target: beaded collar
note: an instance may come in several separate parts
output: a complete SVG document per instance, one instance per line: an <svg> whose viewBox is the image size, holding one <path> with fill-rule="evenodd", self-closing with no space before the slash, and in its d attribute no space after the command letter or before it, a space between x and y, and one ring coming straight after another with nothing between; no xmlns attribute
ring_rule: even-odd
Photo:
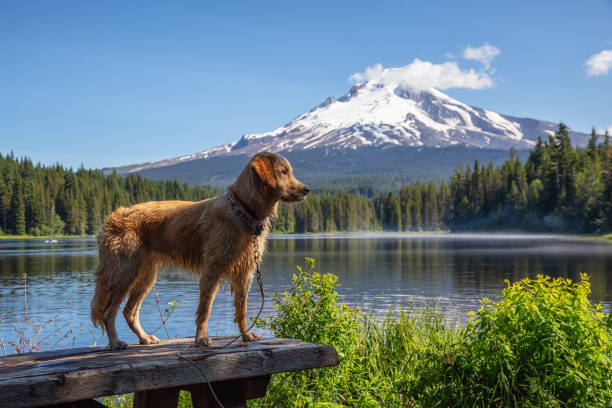
<svg viewBox="0 0 612 408"><path fill-rule="evenodd" d="M265 228L270 226L269 216L262 220L256 218L252 211L245 206L241 201L232 195L230 191L226 191L224 196L231 208L238 216L245 226L253 236L257 237L263 232Z"/></svg>

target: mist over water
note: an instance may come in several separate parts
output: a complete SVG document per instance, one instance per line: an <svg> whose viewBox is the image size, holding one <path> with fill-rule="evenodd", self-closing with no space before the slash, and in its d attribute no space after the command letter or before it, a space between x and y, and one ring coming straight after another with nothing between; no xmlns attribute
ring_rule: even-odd
<svg viewBox="0 0 612 408"><path fill-rule="evenodd" d="M468 311L479 308L478 300L484 296L492 298L505 287L504 279L514 281L539 274L567 277L577 281L581 272L591 275L593 301L602 303L608 311L612 305L612 245L604 242L570 241L567 236L504 234L384 234L278 235L271 237L262 267L263 280L266 293L264 316L273 312L271 298L273 293L288 289L296 265L304 264L304 257L316 258L318 271L337 274L341 285L338 289L341 301L381 315L393 306L408 304L419 306L429 303L436 303L453 318L464 320ZM23 274L27 273L29 316L32 321L41 322L60 312L72 298L70 306L58 321L41 335L52 335L49 345L56 342L55 333L64 334L71 330L65 345L88 346L94 343L107 344L97 328L90 332L89 305L93 292L93 272L97 264L97 251L95 238L82 239L60 239L57 244L47 244L42 240L0 240L0 316L6 312L0 326L0 339L16 340L15 328L25 316L24 285ZM193 336L195 331L195 311L199 296L197 279L181 271L168 270L161 273L156 285L162 311L172 299L180 303L167 325L170 336ZM233 304L227 283L216 298L209 326L210 335L236 334L237 330L233 320ZM145 330L150 331L161 326L153 289L142 306L141 320ZM136 339L121 315L117 319L120 338L131 343ZM257 288L253 287L249 299L249 316L256 316L260 299ZM167 337L163 328L154 333L159 337Z"/></svg>

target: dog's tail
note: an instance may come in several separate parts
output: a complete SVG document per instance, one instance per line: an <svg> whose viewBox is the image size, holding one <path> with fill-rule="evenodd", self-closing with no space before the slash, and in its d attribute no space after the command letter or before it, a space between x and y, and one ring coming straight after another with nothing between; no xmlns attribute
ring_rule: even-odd
<svg viewBox="0 0 612 408"><path fill-rule="evenodd" d="M100 327L104 333L105 329L104 320L109 301L109 289L107 284L108 280L105 275L107 271L105 269L104 265L101 263L96 271L96 281L94 297L91 302L91 320L95 328L96 327Z"/></svg>
<svg viewBox="0 0 612 408"><path fill-rule="evenodd" d="M103 323L104 319L105 311L109 301L109 292L106 283L108 278L106 276L108 272L103 251L101 250L105 245L105 227L102 226L98 235L97 236L97 242L100 249L99 258L99 263L95 272L95 286L94 295L91 302L91 312L90 316L94 327L100 327L104 333L105 327Z"/></svg>

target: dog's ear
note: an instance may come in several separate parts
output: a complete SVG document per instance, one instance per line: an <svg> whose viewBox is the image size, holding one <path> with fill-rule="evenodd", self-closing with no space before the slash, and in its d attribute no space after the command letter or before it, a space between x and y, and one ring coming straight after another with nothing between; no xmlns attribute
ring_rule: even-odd
<svg viewBox="0 0 612 408"><path fill-rule="evenodd" d="M261 180L272 188L276 188L277 184L273 166L272 158L267 156L257 156L252 160L251 164L254 170Z"/></svg>

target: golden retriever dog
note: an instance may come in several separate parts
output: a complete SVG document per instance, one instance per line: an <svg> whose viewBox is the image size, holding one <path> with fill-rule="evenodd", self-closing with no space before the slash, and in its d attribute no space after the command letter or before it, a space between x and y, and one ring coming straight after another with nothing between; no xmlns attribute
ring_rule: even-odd
<svg viewBox="0 0 612 408"><path fill-rule="evenodd" d="M206 329L214 298L222 282L229 281L234 294L235 316L243 341L247 342L259 340L259 336L249 331L246 320L247 310L247 297L256 265L254 257L254 241L258 243L259 252L263 252L270 227L269 219L275 216L278 202L295 202L303 200L309 191L308 187L294 178L290 164L284 157L264 151L254 156L225 194L198 202L168 201L140 203L127 208L121 207L111 214L98 237L99 265L95 273L96 285L91 305L91 318L93 323L107 332L111 349L125 349L127 344L119 340L115 326L117 312L124 298L128 297L123 313L131 330L137 335L140 344L154 344L160 342L156 337L145 332L139 323L139 308L152 287L161 266L177 267L191 272L199 277L200 296L196 316L196 345L207 346L212 344Z"/></svg>

